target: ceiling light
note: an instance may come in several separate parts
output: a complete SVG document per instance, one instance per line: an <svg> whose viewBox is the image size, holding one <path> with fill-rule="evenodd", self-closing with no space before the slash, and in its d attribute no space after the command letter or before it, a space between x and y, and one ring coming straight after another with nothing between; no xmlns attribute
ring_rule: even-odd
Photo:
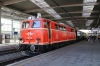
<svg viewBox="0 0 100 66"><path fill-rule="evenodd" d="M74 27L73 23L70 21L66 21L68 24L69 25L72 27Z"/></svg>
<svg viewBox="0 0 100 66"><path fill-rule="evenodd" d="M89 26L93 21L94 20L89 20L86 22L86 26Z"/></svg>
<svg viewBox="0 0 100 66"><path fill-rule="evenodd" d="M96 0L83 0L83 3L94 2L98 1Z"/></svg>
<svg viewBox="0 0 100 66"><path fill-rule="evenodd" d="M38 6L51 15L55 18L57 19L61 19L62 17L58 14L57 13L54 9L53 9L43 0L29 0ZM54 14L55 14L55 15L54 16Z"/></svg>
<svg viewBox="0 0 100 66"><path fill-rule="evenodd" d="M92 12L92 11L94 7L94 5L92 6L83 6L83 11L88 11ZM83 3L95 2L94 3L98 0L83 0ZM83 13L82 16L85 17L90 17L91 13ZM89 20L86 22L86 26L89 26L93 21L94 20Z"/></svg>

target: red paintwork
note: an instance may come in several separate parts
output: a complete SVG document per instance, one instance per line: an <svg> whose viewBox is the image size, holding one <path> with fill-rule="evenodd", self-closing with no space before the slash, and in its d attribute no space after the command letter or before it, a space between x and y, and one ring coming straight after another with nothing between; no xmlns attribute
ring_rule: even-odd
<svg viewBox="0 0 100 66"><path fill-rule="evenodd" d="M53 21L42 18L38 18L40 19L34 19L36 20L40 20L41 24L41 27L39 28L31 28L32 22L34 20L25 20L22 22L28 21L29 23L29 24L28 28L24 29L21 29L20 34L21 32L20 37L21 38L25 41L22 43L21 41L21 44L34 44L35 46L36 42L36 38L37 38L41 39L39 41L39 45L43 45L57 43L66 41L75 40L76 40L76 36L75 29L68 26L66 26L62 24L56 23L58 22L53 22ZM47 23L51 23L50 24L51 38L48 38L48 28L44 28L43 22L46 21ZM64 26L66 29L66 31L56 30L55 28L55 24L59 25L60 26ZM28 37L27 33L30 32L33 34L29 36ZM73 31L75 32L71 32L71 29L75 30Z"/></svg>

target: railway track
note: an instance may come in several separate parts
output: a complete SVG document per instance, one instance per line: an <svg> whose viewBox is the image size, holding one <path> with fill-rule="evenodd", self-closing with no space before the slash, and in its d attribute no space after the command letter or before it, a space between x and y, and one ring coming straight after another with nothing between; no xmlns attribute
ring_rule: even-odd
<svg viewBox="0 0 100 66"><path fill-rule="evenodd" d="M15 52L19 52L15 49L12 49L12 50L0 51L0 56L3 55Z"/></svg>
<svg viewBox="0 0 100 66"><path fill-rule="evenodd" d="M0 45L0 52L10 50L16 49L16 45Z"/></svg>
<svg viewBox="0 0 100 66"><path fill-rule="evenodd" d="M23 57L23 55L21 55L20 51L14 50L9 50L7 51L3 52L5 51L0 52L0 63L6 62L13 59L20 58L18 57Z"/></svg>
<svg viewBox="0 0 100 66"><path fill-rule="evenodd" d="M4 66L2 63L8 62L15 59L19 58L24 57L21 53L20 51L16 50L16 45L1 45L0 48L0 66Z"/></svg>
<svg viewBox="0 0 100 66"><path fill-rule="evenodd" d="M9 50L4 52L2 52L4 51L0 52L0 66L5 66L12 63L22 60L32 57L33 56L26 56L22 55L22 52L17 50Z"/></svg>
<svg viewBox="0 0 100 66"><path fill-rule="evenodd" d="M0 66L5 66L12 63L17 62L21 60L23 60L31 57L33 56L26 56L22 55L22 52L14 49L12 50L8 50L4 52L5 51L0 51ZM39 55L38 53L37 55ZM34 56L36 56L35 54Z"/></svg>
<svg viewBox="0 0 100 66"><path fill-rule="evenodd" d="M16 46L14 45L2 45L4 46L0 46L0 66L5 66L7 64L15 62L21 60L28 58L30 56L26 56L22 55L22 52L17 50L16 51Z"/></svg>

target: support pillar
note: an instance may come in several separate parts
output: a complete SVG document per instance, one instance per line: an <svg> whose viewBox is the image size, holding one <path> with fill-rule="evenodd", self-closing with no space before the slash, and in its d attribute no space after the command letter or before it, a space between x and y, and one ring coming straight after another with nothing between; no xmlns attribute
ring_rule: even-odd
<svg viewBox="0 0 100 66"><path fill-rule="evenodd" d="M11 35L12 33L11 37L13 40L13 35L14 31L13 26L13 21L12 19L11 31Z"/></svg>
<svg viewBox="0 0 100 66"><path fill-rule="evenodd" d="M1 34L1 5L0 7L0 36Z"/></svg>
<svg viewBox="0 0 100 66"><path fill-rule="evenodd" d="M1 28L2 24L1 26L1 5L0 7L0 44L2 44L2 39Z"/></svg>

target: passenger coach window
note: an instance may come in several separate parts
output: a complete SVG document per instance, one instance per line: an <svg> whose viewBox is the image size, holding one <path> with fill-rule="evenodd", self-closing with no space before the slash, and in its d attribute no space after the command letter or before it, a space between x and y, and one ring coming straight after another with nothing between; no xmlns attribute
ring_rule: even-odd
<svg viewBox="0 0 100 66"><path fill-rule="evenodd" d="M23 30L24 28L28 28L29 26L29 22L23 22L22 25Z"/></svg>
<svg viewBox="0 0 100 66"><path fill-rule="evenodd" d="M33 20L32 27L33 28L40 28L40 21L39 20L35 20L34 22Z"/></svg>

